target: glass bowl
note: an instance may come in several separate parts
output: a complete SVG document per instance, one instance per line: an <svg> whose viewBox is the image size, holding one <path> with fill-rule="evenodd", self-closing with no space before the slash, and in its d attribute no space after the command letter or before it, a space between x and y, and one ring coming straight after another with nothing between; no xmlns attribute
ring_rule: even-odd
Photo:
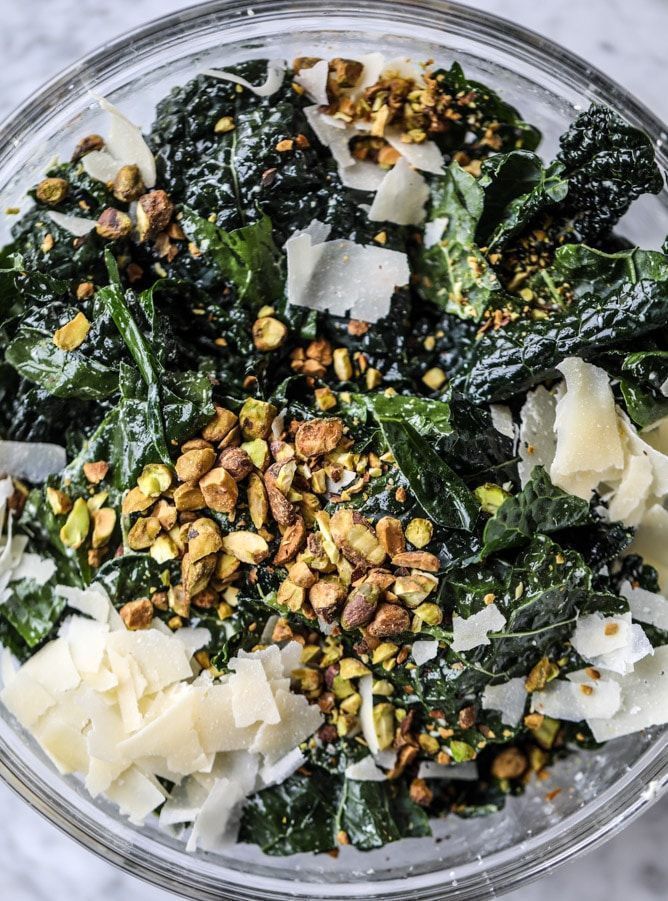
<svg viewBox="0 0 668 901"><path fill-rule="evenodd" d="M234 846L226 856L186 855L181 844L149 825L139 830L120 817L112 806L89 798L78 779L61 777L21 729L4 712L0 714L0 776L55 825L101 857L146 880L189 898L255 901L262 899L444 899L477 899L513 889L614 834L657 799L668 785L668 731L656 730L612 742L602 750L570 756L555 768L548 783L534 782L522 798L510 798L503 813L474 821L451 817L434 823L434 838L407 840L367 854L343 847L338 857L303 855L286 858L266 857L252 846ZM263 0L253 3L218 0L171 15L104 46L50 82L0 127L0 210L25 205L25 189L36 181L54 155L68 156L80 135L105 129L103 118L88 91L106 95L136 121L149 126L155 104L172 86L211 66L222 67L247 58L345 54L373 50L443 63L458 59L470 77L489 83L544 131L543 153L550 158L558 136L579 111L593 101L605 102L652 136L662 168L667 169L665 128L649 111L600 73L552 42L493 16L442 0L377 0L311 4L297 0ZM623 224L625 235L647 247L658 247L668 231L668 190L637 202ZM12 217L0 215L0 242L7 237ZM549 802L545 795L563 789Z"/></svg>

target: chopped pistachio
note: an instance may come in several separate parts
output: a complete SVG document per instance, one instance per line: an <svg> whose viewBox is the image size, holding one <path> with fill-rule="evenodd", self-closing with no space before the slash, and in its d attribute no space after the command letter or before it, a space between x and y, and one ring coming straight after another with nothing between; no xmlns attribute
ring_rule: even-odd
<svg viewBox="0 0 668 901"><path fill-rule="evenodd" d="M72 500L66 493L57 489L50 487L46 487L46 495L47 501L54 515L62 515L68 513L72 508Z"/></svg>
<svg viewBox="0 0 668 901"><path fill-rule="evenodd" d="M243 562L251 565L259 563L269 555L269 547L265 539L253 532L241 530L227 535L223 538L223 547L226 552Z"/></svg>
<svg viewBox="0 0 668 901"><path fill-rule="evenodd" d="M223 546L223 539L219 526L213 520L206 517L201 517L188 525L187 533L188 543L188 553L192 563L208 555L217 553Z"/></svg>
<svg viewBox="0 0 668 901"><path fill-rule="evenodd" d="M153 603L147 598L142 598L125 604L120 608L119 613L125 625L128 630L138 630L150 628L153 617Z"/></svg>
<svg viewBox="0 0 668 901"><path fill-rule="evenodd" d="M336 348L333 353L333 364L336 375L339 381L346 381L352 378L353 372L352 362L347 348Z"/></svg>
<svg viewBox="0 0 668 901"><path fill-rule="evenodd" d="M90 528L90 515L86 501L82 498L77 498L74 502L72 509L69 513L65 523L60 530L60 539L64 545L73 549L77 549L82 546L88 535Z"/></svg>
<svg viewBox="0 0 668 901"><path fill-rule="evenodd" d="M394 739L395 718L394 713L394 706L386 701L373 706L373 722L380 750L385 750L390 747Z"/></svg>
<svg viewBox="0 0 668 901"><path fill-rule="evenodd" d="M53 335L53 343L61 350L68 352L75 350L84 342L91 328L91 324L82 312L78 312L75 316L64 325L55 331Z"/></svg>
<svg viewBox="0 0 668 901"><path fill-rule="evenodd" d="M493 483L486 483L477 487L474 492L481 506L482 511L489 514L495 514L501 505L510 497L509 493L499 486Z"/></svg>
<svg viewBox="0 0 668 901"><path fill-rule="evenodd" d="M421 549L427 545L431 540L433 531L433 526L430 520L422 518L415 518L410 521L407 526L405 532L406 538L413 546Z"/></svg>
<svg viewBox="0 0 668 901"><path fill-rule="evenodd" d="M173 539L167 534L160 534L149 549L149 554L157 563L162 564L172 559L177 558L179 554L178 549Z"/></svg>
<svg viewBox="0 0 668 901"><path fill-rule="evenodd" d="M370 674L370 670L357 658L343 658L340 662L340 669L339 674L342 679L353 679L362 677Z"/></svg>
<svg viewBox="0 0 668 901"><path fill-rule="evenodd" d="M447 380L447 377L443 370L438 367L433 367L425 372L422 378L423 383L432 391L437 391L441 389Z"/></svg>
<svg viewBox="0 0 668 901"><path fill-rule="evenodd" d="M274 405L257 399L249 398L244 402L239 415L239 421L243 436L246 441L251 441L258 438L265 439L270 435L272 423L278 412Z"/></svg>
<svg viewBox="0 0 668 901"><path fill-rule="evenodd" d="M128 532L127 539L128 546L133 550L144 550L150 547L157 537L161 530L161 525L157 518L149 516L150 517L139 517Z"/></svg>
<svg viewBox="0 0 668 901"><path fill-rule="evenodd" d="M149 508L153 502L153 498L145 496L140 489L136 487L127 492L123 499L122 506L122 512L125 516L141 512Z"/></svg>
<svg viewBox="0 0 668 901"><path fill-rule="evenodd" d="M269 446L266 440L262 438L258 438L251 441L245 442L240 446L248 455L256 468L261 471L265 470L269 464L270 458Z"/></svg>
<svg viewBox="0 0 668 901"><path fill-rule="evenodd" d="M137 485L145 496L150 497L157 497L169 489L171 486L173 478L172 472L169 467L164 464L148 464L143 469L141 474L137 480Z"/></svg>
<svg viewBox="0 0 668 901"><path fill-rule="evenodd" d="M115 527L116 521L116 514L115 510L109 507L102 507L92 512L93 530L91 542L93 548L99 548L105 546L109 541Z"/></svg>
<svg viewBox="0 0 668 901"><path fill-rule="evenodd" d="M257 350L264 352L269 352L279 349L285 342L288 335L288 328L283 322L271 316L265 316L255 321L252 328L252 335L254 344Z"/></svg>

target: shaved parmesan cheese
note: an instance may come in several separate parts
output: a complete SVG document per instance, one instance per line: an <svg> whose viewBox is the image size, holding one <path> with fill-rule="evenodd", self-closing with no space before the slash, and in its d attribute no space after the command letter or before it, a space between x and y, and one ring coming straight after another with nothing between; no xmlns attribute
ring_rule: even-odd
<svg viewBox="0 0 668 901"><path fill-rule="evenodd" d="M267 76L265 82L260 85L253 85L244 78L238 75L223 70L211 69L204 70L202 74L221 80L238 84L248 89L257 96L264 97L268 97L275 93L283 83L285 68L284 62L280 60L269 60L267 66Z"/></svg>
<svg viewBox="0 0 668 901"><path fill-rule="evenodd" d="M208 645L211 641L211 632L205 628L184 627L177 630L174 634L177 639L183 643L186 653L190 658L198 650Z"/></svg>
<svg viewBox="0 0 668 901"><path fill-rule="evenodd" d="M159 819L159 824L162 828L173 825L193 822L207 798L208 791L194 779L187 779L180 785L175 786L167 800L161 808Z"/></svg>
<svg viewBox="0 0 668 901"><path fill-rule="evenodd" d="M492 603L468 618L461 617L457 615L453 615L453 639L450 647L457 652L466 651L483 645L487 645L491 643L487 632L501 630L506 625L506 618L498 608L496 604Z"/></svg>
<svg viewBox="0 0 668 901"><path fill-rule="evenodd" d="M38 681L21 669L15 675L11 682L5 683L0 695L0 700L14 717L26 728L31 728L47 710L56 703L54 696Z"/></svg>
<svg viewBox="0 0 668 901"><path fill-rule="evenodd" d="M377 755L380 749L379 743L375 728L373 714L373 694L372 690L373 682L373 678L370 674L359 678L358 688L361 698L361 705L359 715L363 736L372 755Z"/></svg>
<svg viewBox="0 0 668 901"><path fill-rule="evenodd" d="M541 465L549 472L556 453L556 436L554 431L557 397L541 385L534 390L528 393L520 414L519 452L520 458L518 469L522 486L526 485L535 466Z"/></svg>
<svg viewBox="0 0 668 901"><path fill-rule="evenodd" d="M629 642L630 616L625 615L605 616L597 612L578 618L575 629L571 638L571 643L577 652L587 660L623 647Z"/></svg>
<svg viewBox="0 0 668 901"><path fill-rule="evenodd" d="M438 640L420 640L413 642L411 653L416 664L420 666L437 656L438 650Z"/></svg>
<svg viewBox="0 0 668 901"><path fill-rule="evenodd" d="M54 211L49 211L48 215L51 220L59 227L76 237L83 237L90 233L96 226L96 220L89 218L64 214Z"/></svg>
<svg viewBox="0 0 668 901"><path fill-rule="evenodd" d="M312 735L322 723L323 717L317 705L310 705L305 697L280 689L276 692L275 700L280 716L279 722L275 724L264 723L260 727L250 748L251 752L257 752L265 754L270 762L275 762Z"/></svg>
<svg viewBox="0 0 668 901"><path fill-rule="evenodd" d="M425 224L424 233L424 247L428 249L440 243L445 229L449 221L448 217L438 217Z"/></svg>
<svg viewBox="0 0 668 901"><path fill-rule="evenodd" d="M301 662L302 647L297 641L290 641L286 646L282 648L280 652L283 669L283 676L290 677L294 671L300 666Z"/></svg>
<svg viewBox="0 0 668 901"><path fill-rule="evenodd" d="M267 644L271 642L275 627L279 619L279 614L269 616L263 628L263 630L260 636L260 644Z"/></svg>
<svg viewBox="0 0 668 901"><path fill-rule="evenodd" d="M110 125L104 149L86 154L82 159L84 170L93 178L106 183L113 181L119 169L126 165L136 165L139 169L145 186L150 189L156 185L156 168L155 159L142 134L141 129L129 120L118 108L103 97L96 96L97 103L110 115Z"/></svg>
<svg viewBox="0 0 668 901"><path fill-rule="evenodd" d="M260 772L261 779L265 787L276 784L280 784L288 778L302 766L306 761L304 754L297 748L295 748L272 765L265 765Z"/></svg>
<svg viewBox="0 0 668 901"><path fill-rule="evenodd" d="M73 617L61 626L60 635L67 639L75 667L81 675L86 674L97 673L100 669L105 651L107 638L109 631L108 625L79 617Z"/></svg>
<svg viewBox="0 0 668 901"><path fill-rule="evenodd" d="M620 707L621 695L619 685L611 679L577 681L555 680L542 691L534 692L531 697L531 710L559 720L578 722L594 717L607 719L615 714Z"/></svg>
<svg viewBox="0 0 668 901"><path fill-rule="evenodd" d="M0 471L20 479L25 479L31 482L38 483L44 482L48 476L60 472L66 465L66 452L64 447L51 443L10 441L0 441Z"/></svg>
<svg viewBox="0 0 668 901"><path fill-rule="evenodd" d="M602 669L624 675L634 671L635 664L654 653L653 648L642 627L637 624L630 624L629 629L628 640L625 646L592 659L592 664L598 669Z"/></svg>
<svg viewBox="0 0 668 901"><path fill-rule="evenodd" d="M232 696L232 710L236 727L240 729L258 722L277 724L280 720L279 711L261 661L256 659L238 659L230 665L235 671L228 682Z"/></svg>
<svg viewBox="0 0 668 901"><path fill-rule="evenodd" d="M225 838L229 822L235 807L244 797L239 788L226 778L218 779L209 793L194 822L192 832L186 847L189 852L193 852L199 848L209 851L221 850L225 843ZM234 840L230 835L229 840Z"/></svg>
<svg viewBox="0 0 668 901"><path fill-rule="evenodd" d="M144 822L146 816L158 807L164 800L166 794L156 781L146 776L137 767L131 767L120 776L107 790L107 797L118 806L121 814L128 816L131 822L140 825Z"/></svg>
<svg viewBox="0 0 668 901"><path fill-rule="evenodd" d="M55 592L66 599L68 606L83 613L100 622L107 622L111 605L110 599L103 587L94 583L84 589L59 584L55 586Z"/></svg>
<svg viewBox="0 0 668 901"><path fill-rule="evenodd" d="M7 686L13 681L20 666L18 659L13 655L9 649L4 647L0 654L0 685Z"/></svg>
<svg viewBox="0 0 668 901"><path fill-rule="evenodd" d="M320 143L329 149L334 160L338 164L340 175L342 169L356 166L357 162L350 151L349 144L353 134L341 120L336 120L320 112L317 105L304 108L303 112L308 122ZM380 172L380 181L384 177L384 173L375 163L368 163L376 172Z"/></svg>
<svg viewBox="0 0 668 901"><path fill-rule="evenodd" d="M180 680L190 678L192 674L188 656L183 645L175 638L162 634L155 629L137 631L111 632L107 646L120 654L131 656L136 662L147 681L149 692L156 692Z"/></svg>
<svg viewBox="0 0 668 901"><path fill-rule="evenodd" d="M656 568L662 590L668 591L668 512L661 504L655 504L649 508L638 527L631 545L627 548L625 555L636 554L642 556L645 563Z"/></svg>
<svg viewBox="0 0 668 901"><path fill-rule="evenodd" d="M652 486L653 480L653 470L649 458L643 454L629 456L620 482L610 497L608 505L608 516L611 521L618 521L628 526L637 526L645 511L645 501Z"/></svg>
<svg viewBox="0 0 668 901"><path fill-rule="evenodd" d="M85 771L88 761L86 742L82 734L88 718L74 699L69 699L69 703L61 703L50 708L33 727L33 733L41 747L54 763L60 772L64 774Z"/></svg>
<svg viewBox="0 0 668 901"><path fill-rule="evenodd" d="M607 373L602 369L575 357L565 359L558 367L565 377L566 391L556 404L555 429L557 437L556 453L550 469L550 476L553 483L572 494L588 500L600 482L622 470L624 463L624 452L618 426L614 400Z"/></svg>
<svg viewBox="0 0 668 901"><path fill-rule="evenodd" d="M489 407L493 425L497 432L512 440L515 438L515 427L511 410L508 406L499 404L493 404Z"/></svg>
<svg viewBox="0 0 668 901"><path fill-rule="evenodd" d="M429 779L442 779L464 781L474 781L478 779L478 768L475 761L469 761L458 764L440 764L434 761L422 761L418 771L418 778Z"/></svg>
<svg viewBox="0 0 668 901"><path fill-rule="evenodd" d="M318 61L313 67L300 69L294 77L294 81L304 89L309 98L319 105L329 105L329 99L327 93L327 85L329 74L329 64L325 59Z"/></svg>
<svg viewBox="0 0 668 901"><path fill-rule="evenodd" d="M380 52L375 52L354 57L356 60L362 63L363 67L362 72L354 91L350 92L352 97L358 97L362 95L365 90L375 84L379 79L385 67L385 57Z"/></svg>
<svg viewBox="0 0 668 901"><path fill-rule="evenodd" d="M238 728L233 717L231 693L227 685L217 684L207 689L194 714L194 723L203 748L208 753L249 748L257 731L256 727Z"/></svg>
<svg viewBox="0 0 668 901"><path fill-rule="evenodd" d="M50 642L34 654L22 667L22 672L26 672L51 693L62 693L77 687L82 679L73 661L68 642L61 638Z"/></svg>
<svg viewBox="0 0 668 901"><path fill-rule="evenodd" d="M624 582L621 587L620 594L627 599L633 619L643 623L653 625L662 630L668 631L668 600L660 595L639 587L635 588L628 582Z"/></svg>
<svg viewBox="0 0 668 901"><path fill-rule="evenodd" d="M387 780L387 776L376 764L373 756L369 755L354 763L349 765L345 771L345 778L356 781L364 781L379 782Z"/></svg>
<svg viewBox="0 0 668 901"><path fill-rule="evenodd" d="M354 190L365 191L377 191L383 183L386 173L380 166L375 163L364 160L356 160L353 165L345 167L339 166L339 176L343 185Z"/></svg>
<svg viewBox="0 0 668 901"><path fill-rule="evenodd" d="M425 205L429 196L429 189L422 175L415 171L403 157L385 175L375 195L368 217L370 221L385 221L403 225L418 225L425 219Z"/></svg>
<svg viewBox="0 0 668 901"><path fill-rule="evenodd" d="M386 129L383 136L387 141L413 168L434 174L444 174L444 156L434 141L425 141L421 143L408 143L403 140L400 130L392 127Z"/></svg>
<svg viewBox="0 0 668 901"><path fill-rule="evenodd" d="M43 558L34 553L25 553L21 557L16 567L12 570L11 579L12 582L24 579L29 579L35 582L40 586L45 585L52 577L56 571L56 566L54 561L49 558Z"/></svg>
<svg viewBox="0 0 668 901"><path fill-rule="evenodd" d="M368 322L375 322L389 314L391 300L396 288L408 283L410 276L406 254L378 247L360 245L348 240L329 241L314 244L311 235L303 233L292 236L286 243L288 270L287 292L289 302L294 305L328 312L332 315L343 316L347 313L352 317Z"/></svg>
<svg viewBox="0 0 668 901"><path fill-rule="evenodd" d="M499 685L487 685L484 690L482 701L483 708L500 711L502 722L513 727L517 726L520 722L524 713L527 697L527 692L525 686L525 678L517 677Z"/></svg>
<svg viewBox="0 0 668 901"><path fill-rule="evenodd" d="M657 725L662 725L668 722L668 646L657 647L653 656L648 656L637 664L633 672L624 676L611 676L620 692L620 704L614 714L603 716L593 714L586 719L596 741L601 742L632 733Z"/></svg>

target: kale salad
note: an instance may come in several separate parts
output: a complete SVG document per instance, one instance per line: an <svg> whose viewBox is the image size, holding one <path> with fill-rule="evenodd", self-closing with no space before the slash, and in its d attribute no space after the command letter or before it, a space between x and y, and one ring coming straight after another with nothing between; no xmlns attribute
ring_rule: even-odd
<svg viewBox="0 0 668 901"><path fill-rule="evenodd" d="M239 841L274 855L376 848L405 837L429 836L433 817L493 815L560 758L668 722L668 469L668 256L630 245L617 223L635 199L664 187L649 138L605 107L595 105L575 117L551 162L537 154L541 133L489 87L468 79L456 61L448 68L370 53L364 57L250 62L202 73L161 100L148 134L102 97L106 133L82 135L69 161L53 163L14 218L11 243L0 251L1 363L0 382L0 622L2 703L63 774L76 774L90 793L131 819L181 836L190 850L219 851Z"/></svg>

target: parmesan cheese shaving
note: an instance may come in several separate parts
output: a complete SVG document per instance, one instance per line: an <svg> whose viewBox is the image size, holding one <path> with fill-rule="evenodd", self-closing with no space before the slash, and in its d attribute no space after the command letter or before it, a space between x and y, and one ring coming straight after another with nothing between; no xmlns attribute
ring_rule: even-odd
<svg viewBox="0 0 668 901"><path fill-rule="evenodd" d="M410 275L406 254L378 247L360 245L348 240L338 240L315 243L311 234L303 232L292 236L285 244L288 268L287 292L289 302L294 305L328 312L336 316L346 315L369 322L375 322L388 314L395 289L408 283Z"/></svg>
<svg viewBox="0 0 668 901"><path fill-rule="evenodd" d="M638 528L631 544L625 554L636 554L642 556L645 563L656 568L662 590L668 591L668 512L661 504L654 504L646 512Z"/></svg>
<svg viewBox="0 0 668 901"><path fill-rule="evenodd" d="M628 582L624 582L621 587L620 594L627 599L633 619L643 623L653 625L662 630L668 631L668 600L661 595L639 587L635 588Z"/></svg>
<svg viewBox="0 0 668 901"><path fill-rule="evenodd" d="M614 713L609 715L592 714L586 719L597 743L614 738L633 733L652 726L662 725L668 723L668 645L655 648L654 656L649 656L638 663L632 673L622 676L611 675L620 696L620 702Z"/></svg>
<svg viewBox="0 0 668 901"><path fill-rule="evenodd" d="M223 70L211 69L204 70L201 74L218 79L234 83L246 88L256 95L262 97L269 97L279 89L283 82L285 69L285 63L281 60L269 60L267 68L267 76L265 82L260 85L253 85L244 78L233 73L227 72Z"/></svg>
<svg viewBox="0 0 668 901"><path fill-rule="evenodd" d="M371 754L375 756L380 750L379 743L374 724L373 711L373 695L372 691L373 679L371 675L367 675L359 678L358 689L362 700L359 715L363 735Z"/></svg>
<svg viewBox="0 0 668 901"><path fill-rule="evenodd" d="M573 357L565 360L557 367L565 376L566 392L557 402L554 426L557 438L556 452L550 470L550 476L553 483L572 494L588 500L599 483L624 467L624 452L618 426L614 400L607 373L602 369Z"/></svg>
<svg viewBox="0 0 668 901"><path fill-rule="evenodd" d="M554 430L557 396L541 386L528 393L520 414L519 450L520 460L518 470L522 486L526 485L535 466L541 465L549 472L556 453L556 437Z"/></svg>
<svg viewBox="0 0 668 901"><path fill-rule="evenodd" d="M427 140L421 143L406 143L402 138L400 131L394 128L387 128L383 135L387 142L414 168L426 172L439 175L444 173L444 156L434 141Z"/></svg>
<svg viewBox="0 0 668 901"><path fill-rule="evenodd" d="M96 226L96 221L90 218L74 216L60 213L56 211L48 211L49 218L59 227L76 237L83 237L89 234Z"/></svg>
<svg viewBox="0 0 668 901"><path fill-rule="evenodd" d="M234 838L241 802L257 788L283 781L305 761L298 746L322 724L322 713L303 696L290 693L290 674L300 661L301 646L296 642L251 653L242 652L230 661L232 674L215 683L207 672L193 679L190 655L210 639L206 629L186 629L174 633L151 629L138 632L113 631L108 622L73 615L63 625L59 636L6 678L0 698L10 712L29 730L62 773L81 773L92 796L104 794L138 824L167 797L156 777L177 783L166 805L161 825L194 822L188 847L213 849ZM95 600L107 598L92 591Z"/></svg>
<svg viewBox="0 0 668 901"><path fill-rule="evenodd" d="M329 99L327 95L327 85L329 73L329 63L324 59L319 61L312 67L299 70L294 77L294 81L304 89L309 98L319 105L329 105Z"/></svg>
<svg viewBox="0 0 668 901"><path fill-rule="evenodd" d="M0 471L20 479L24 479L36 483L43 483L48 476L59 472L65 467L67 459L64 447L51 443L8 441L2 440L0 444Z"/></svg>
<svg viewBox="0 0 668 901"><path fill-rule="evenodd" d="M436 657L438 652L438 640L418 640L413 643L411 651L414 661L418 667Z"/></svg>
<svg viewBox="0 0 668 901"><path fill-rule="evenodd" d="M82 159L83 168L91 178L106 183L113 181L120 168L127 165L135 165L139 168L145 188L153 188L156 183L156 168L155 159L142 134L141 129L129 120L118 108L103 97L93 95L102 109L110 115L109 131L105 139L104 149L86 154Z"/></svg>
<svg viewBox="0 0 668 901"><path fill-rule="evenodd" d="M381 782L387 780L387 775L377 766L373 756L369 755L354 763L349 765L345 771L346 778L356 781L362 781Z"/></svg>
<svg viewBox="0 0 668 901"><path fill-rule="evenodd" d="M410 166L405 158L401 158L386 174L378 188L368 216L370 221L386 221L401 225L418 225L425 219L425 205L429 197L429 189L422 175Z"/></svg>
<svg viewBox="0 0 668 901"><path fill-rule="evenodd" d="M621 692L618 684L610 679L578 681L556 680L548 685L543 691L534 692L531 697L531 710L558 720L578 722L594 717L607 719L617 712L621 703Z"/></svg>
<svg viewBox="0 0 668 901"><path fill-rule="evenodd" d="M525 678L517 677L499 685L487 685L484 690L482 701L484 709L500 711L502 722L512 727L516 727L520 722L524 713L527 699L527 692L525 686Z"/></svg>
<svg viewBox="0 0 668 901"><path fill-rule="evenodd" d="M506 625L506 618L498 608L496 604L492 603L480 611L466 618L457 615L453 615L453 639L450 647L457 652L465 651L491 643L487 633L491 631L498 631Z"/></svg>

